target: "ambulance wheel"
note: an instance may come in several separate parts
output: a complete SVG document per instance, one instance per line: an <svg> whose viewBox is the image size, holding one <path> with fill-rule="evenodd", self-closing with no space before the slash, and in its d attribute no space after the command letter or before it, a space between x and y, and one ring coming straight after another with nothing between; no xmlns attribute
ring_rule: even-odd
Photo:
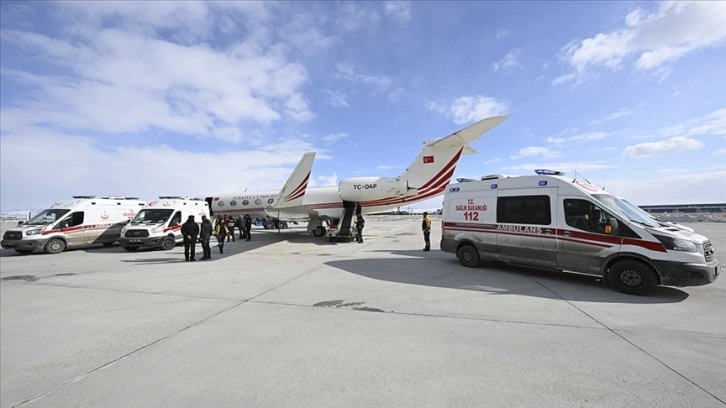
<svg viewBox="0 0 726 408"><path fill-rule="evenodd" d="M176 240L172 237L166 236L162 242L161 247L164 250L170 250L174 248L176 244Z"/></svg>
<svg viewBox="0 0 726 408"><path fill-rule="evenodd" d="M609 270L608 279L612 286L621 292L636 295L646 295L654 289L658 282L656 274L649 266L641 262L629 260L616 262Z"/></svg>
<svg viewBox="0 0 726 408"><path fill-rule="evenodd" d="M457 251L457 256L461 264L466 267L477 267L480 263L480 257L478 252L476 248L472 245L467 244L461 246Z"/></svg>
<svg viewBox="0 0 726 408"><path fill-rule="evenodd" d="M129 252L133 252L137 251L139 247L131 246L124 246L123 249Z"/></svg>
<svg viewBox="0 0 726 408"><path fill-rule="evenodd" d="M35 250L29 249L15 249L15 252L19 254L26 255L31 253Z"/></svg>
<svg viewBox="0 0 726 408"><path fill-rule="evenodd" d="M321 237L325 235L326 234L326 230L323 226L319 226L314 229L313 231L313 235L316 237Z"/></svg>
<svg viewBox="0 0 726 408"><path fill-rule="evenodd" d="M66 248L66 243L62 239L56 238L52 238L45 244L44 249L45 253L50 254L57 254L63 252Z"/></svg>

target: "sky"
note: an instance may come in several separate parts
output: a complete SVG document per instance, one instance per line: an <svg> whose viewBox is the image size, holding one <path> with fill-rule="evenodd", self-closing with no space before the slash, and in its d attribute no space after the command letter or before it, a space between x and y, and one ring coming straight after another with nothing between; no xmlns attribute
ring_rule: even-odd
<svg viewBox="0 0 726 408"><path fill-rule="evenodd" d="M149 200L161 195L209 196L221 193L280 189L304 152L317 151L310 186L334 186L343 178L365 176L398 177L417 155L424 141L442 137L486 117L507 114L511 117L471 145L478 153L461 157L454 177L474 178L489 174L525 175L543 167L582 177L638 205L711 203L726 203L726 2L570 2L434 2L288 2L98 1L22 2L1 1L0 10L0 212L42 208L73 195L134 196ZM442 196L411 208L440 208Z"/></svg>

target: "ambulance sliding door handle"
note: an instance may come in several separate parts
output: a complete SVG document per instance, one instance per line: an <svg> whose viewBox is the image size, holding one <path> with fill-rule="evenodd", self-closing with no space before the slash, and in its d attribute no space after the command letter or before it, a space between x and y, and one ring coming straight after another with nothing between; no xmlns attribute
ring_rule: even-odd
<svg viewBox="0 0 726 408"><path fill-rule="evenodd" d="M571 232L569 231L563 231L562 235L569 237L571 236Z"/></svg>

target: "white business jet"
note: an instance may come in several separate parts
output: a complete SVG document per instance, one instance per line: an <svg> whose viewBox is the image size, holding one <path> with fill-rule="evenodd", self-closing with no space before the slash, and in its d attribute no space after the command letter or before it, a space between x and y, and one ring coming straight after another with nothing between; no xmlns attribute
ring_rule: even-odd
<svg viewBox="0 0 726 408"><path fill-rule="evenodd" d="M267 227L285 228L282 220L303 221L308 220L307 230L315 236L324 236L327 231L322 222L342 222L339 229L344 232L350 225L356 205L359 202L363 214L385 211L429 199L442 194L452 177L461 154L475 153L469 144L508 118L508 116L497 116L482 120L443 138L425 142L419 155L400 176L394 178L382 177L359 177L342 179L337 186L307 188L315 153L306 153L283 187L279 192L244 193L219 195L207 198L212 215L237 215L248 214L253 218L269 218Z"/></svg>

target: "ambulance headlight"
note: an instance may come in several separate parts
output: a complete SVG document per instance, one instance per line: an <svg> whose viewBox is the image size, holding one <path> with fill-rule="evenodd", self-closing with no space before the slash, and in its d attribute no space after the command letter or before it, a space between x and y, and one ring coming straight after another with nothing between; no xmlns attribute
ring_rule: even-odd
<svg viewBox="0 0 726 408"><path fill-rule="evenodd" d="M26 231L26 235L28 236L39 235L41 234L43 229L41 228L37 228L39 229L33 229Z"/></svg>
<svg viewBox="0 0 726 408"><path fill-rule="evenodd" d="M699 252L696 244L689 240L654 234L655 237L664 245L667 250L672 250L688 252Z"/></svg>

